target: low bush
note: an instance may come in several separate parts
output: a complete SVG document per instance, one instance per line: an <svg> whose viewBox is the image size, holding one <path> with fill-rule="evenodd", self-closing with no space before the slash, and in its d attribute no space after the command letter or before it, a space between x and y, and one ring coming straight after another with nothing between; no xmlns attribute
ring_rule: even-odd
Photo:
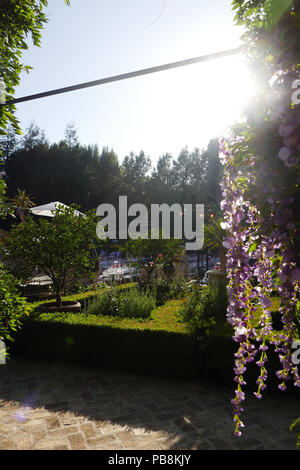
<svg viewBox="0 0 300 470"><path fill-rule="evenodd" d="M214 292L209 287L197 286L193 286L184 300L183 305L179 312L183 322L187 322L190 326L191 331L201 342L201 346L204 350L206 339L209 335L216 322L215 318L216 298Z"/></svg>
<svg viewBox="0 0 300 470"><path fill-rule="evenodd" d="M155 297L152 291L148 291L142 292L136 287L124 292L122 292L116 288L112 288L94 297L86 306L83 311L86 315L98 315L115 316L123 318L148 318L155 307Z"/></svg>
<svg viewBox="0 0 300 470"><path fill-rule="evenodd" d="M147 290L151 289L156 299L156 305L160 306L164 304L169 300L174 299L172 300L183 298L188 290L188 286L186 282L184 277L177 277L173 279L167 279L160 277L152 283L144 286L140 285L140 290Z"/></svg>

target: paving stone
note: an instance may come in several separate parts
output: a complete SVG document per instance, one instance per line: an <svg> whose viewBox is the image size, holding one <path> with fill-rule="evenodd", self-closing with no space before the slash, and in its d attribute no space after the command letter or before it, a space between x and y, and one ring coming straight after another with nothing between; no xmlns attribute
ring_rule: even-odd
<svg viewBox="0 0 300 470"><path fill-rule="evenodd" d="M12 358L0 372L0 450L46 449L51 450L79 450L83 449L106 450L152 450L267 449L296 449L296 434L289 431L289 426L295 419L295 413L299 408L299 395L280 397L276 395L265 395L263 404L250 396L247 400L243 420L246 426L240 439L233 437L233 411L230 404L232 390L215 383L149 377L106 370L86 366L34 361ZM25 410L26 422L15 420L15 413L22 411L22 404L31 392L37 396L31 408Z"/></svg>
<svg viewBox="0 0 300 470"><path fill-rule="evenodd" d="M59 414L59 418L62 424L65 425L72 425L76 419L74 413L70 412L60 412Z"/></svg>
<svg viewBox="0 0 300 470"><path fill-rule="evenodd" d="M168 412L170 413L162 413L158 415L155 415L156 420L159 422L163 422L172 420L173 421L178 419L179 417L178 413L172 412Z"/></svg>
<svg viewBox="0 0 300 470"><path fill-rule="evenodd" d="M67 444L61 444L57 445L54 445L53 450L69 450L69 448Z"/></svg>
<svg viewBox="0 0 300 470"><path fill-rule="evenodd" d="M83 435L80 433L76 433L78 434L71 434L67 436L72 450L81 450L85 448L86 447Z"/></svg>
<svg viewBox="0 0 300 470"><path fill-rule="evenodd" d="M35 419L39 420L45 418L49 417L49 412L46 410L33 410L32 413L32 418Z"/></svg>
<svg viewBox="0 0 300 470"><path fill-rule="evenodd" d="M117 438L120 440L125 447L132 446L136 449L138 445L138 441L136 437L130 432L126 431L122 431L117 433L116 434Z"/></svg>
<svg viewBox="0 0 300 470"><path fill-rule="evenodd" d="M174 421L175 425L181 430L186 433L193 432L195 432L196 428L192 425L191 421L185 418L176 418Z"/></svg>
<svg viewBox="0 0 300 470"><path fill-rule="evenodd" d="M94 398L93 394L87 391L88 392L83 392L81 393L81 397L82 397L84 401L89 402L94 400Z"/></svg>
<svg viewBox="0 0 300 470"><path fill-rule="evenodd" d="M36 442L45 439L48 434L47 429L45 426L46 425L40 424L42 425L31 427L33 428L29 428L28 431L32 436L33 442Z"/></svg>
<svg viewBox="0 0 300 470"><path fill-rule="evenodd" d="M116 441L119 441L115 435L114 434L112 435L100 436L95 438L87 439L87 443L89 447L99 446L103 446L111 444L116 443Z"/></svg>
<svg viewBox="0 0 300 470"><path fill-rule="evenodd" d="M15 421L13 422L8 422L5 424L0 425L0 434L6 436L4 435L10 434L14 432L18 429L19 426L17 422Z"/></svg>
<svg viewBox="0 0 300 470"><path fill-rule="evenodd" d="M55 413L53 416L53 414L50 416L45 417L45 422L49 430L51 430L55 428L60 428L61 426L61 424L58 416Z"/></svg>
<svg viewBox="0 0 300 470"><path fill-rule="evenodd" d="M95 427L90 423L80 424L80 428L84 435L87 439L99 437L99 430L95 429Z"/></svg>
<svg viewBox="0 0 300 470"><path fill-rule="evenodd" d="M7 439L5 440L0 442L0 450L15 450L16 448L16 442L12 439Z"/></svg>
<svg viewBox="0 0 300 470"><path fill-rule="evenodd" d="M31 439L29 435L26 435L21 438L16 438L16 436L14 436L15 441L17 450L28 450L32 448L32 444Z"/></svg>
<svg viewBox="0 0 300 470"><path fill-rule="evenodd" d="M53 438L55 437L59 437L66 436L72 434L78 433L79 432L79 428L78 426L74 426L68 425L69 426L62 427L58 429L59 428L55 428L48 433L49 437Z"/></svg>

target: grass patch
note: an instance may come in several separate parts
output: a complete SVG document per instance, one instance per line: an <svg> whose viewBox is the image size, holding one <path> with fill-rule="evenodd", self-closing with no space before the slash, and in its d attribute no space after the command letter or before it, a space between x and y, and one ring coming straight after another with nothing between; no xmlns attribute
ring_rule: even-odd
<svg viewBox="0 0 300 470"><path fill-rule="evenodd" d="M163 330L173 332L185 333L188 334L188 324L181 322L178 316L178 311L182 304L182 300L170 300L165 305L155 308L148 319L132 318L122 318L114 316L88 314L82 313L66 313L62 312L48 313L32 312L30 319L40 322L62 323L72 325L82 325L105 326L122 329L147 330Z"/></svg>
<svg viewBox="0 0 300 470"><path fill-rule="evenodd" d="M153 309L149 317L145 319L141 318L123 318L116 316L93 314L84 312L78 313L55 312L53 313L40 313L34 310L39 304L53 301L53 299L48 299L44 301L27 302L33 310L29 316L23 317L24 321L30 318L36 321L73 324L80 325L110 326L114 328L144 330L146 329L161 330L190 334L190 328L188 322L183 322L179 313L185 303L185 299L169 300L163 305ZM94 298L111 289L110 287L103 287L101 290L99 288L82 293L69 295L62 297L62 301L78 301L88 305ZM232 326L226 321L226 312L224 312L224 320L219 317L211 332L212 336L220 336L231 337L234 333ZM276 313L280 306L280 297L273 297L271 311ZM134 283L127 283L116 286L119 291L130 289L137 285ZM254 326L258 328L260 314L263 309L259 305L255 314ZM277 336L281 332L275 331L271 334Z"/></svg>
<svg viewBox="0 0 300 470"><path fill-rule="evenodd" d="M110 289L110 287L104 287L102 288L92 289L83 293L66 295L67 296L62 296L62 301L79 301L77 302L85 301ZM39 305L42 304L46 303L53 302L53 298L50 298L46 300L40 300L32 302L28 302L28 305L34 309L35 308ZM124 290L129 289L136 285L136 283L125 283L127 284L123 284L116 286L116 289L121 290L126 289Z"/></svg>

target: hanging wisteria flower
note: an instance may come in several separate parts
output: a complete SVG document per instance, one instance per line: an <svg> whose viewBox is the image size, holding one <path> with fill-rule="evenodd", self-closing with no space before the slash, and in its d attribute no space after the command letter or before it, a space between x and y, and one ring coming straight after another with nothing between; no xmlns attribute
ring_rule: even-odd
<svg viewBox="0 0 300 470"><path fill-rule="evenodd" d="M237 20L246 26L246 32L243 37L248 48L246 53L257 84L257 97L247 111L245 121L233 127L229 136L220 140L220 159L224 167L222 185L223 230L227 232L223 245L226 249L228 302L227 319L234 329L233 339L238 345L238 350L235 354L234 380L237 385L232 403L234 407L235 436L240 436L243 425L240 416L245 396L242 386L246 385L244 377L248 364L254 361L260 370L256 383L258 387L254 394L256 398L261 399L266 388L269 347L273 346L278 356L280 370L276 372L280 390L286 391L288 382L300 387L299 369L292 359L292 344L297 332L296 320L300 288L300 216L299 212L300 162L300 104L290 98L295 84L300 78L299 56L295 52L299 46L300 25L297 21L298 16L293 9L296 2L290 2L282 16L278 15L275 28L273 11L270 7L271 2L257 2L254 8L250 2L233 0ZM274 288L277 292L282 331L273 331L272 302Z"/></svg>

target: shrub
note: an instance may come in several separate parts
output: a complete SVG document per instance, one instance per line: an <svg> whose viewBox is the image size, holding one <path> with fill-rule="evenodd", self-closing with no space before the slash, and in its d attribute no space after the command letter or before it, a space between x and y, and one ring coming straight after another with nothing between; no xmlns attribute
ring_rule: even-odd
<svg viewBox="0 0 300 470"><path fill-rule="evenodd" d="M119 295L120 301L120 317L137 318L145 318L149 317L152 311L156 307L156 302L155 297L153 293L149 291L141 292L136 288Z"/></svg>
<svg viewBox="0 0 300 470"><path fill-rule="evenodd" d="M160 306L169 300L183 298L186 294L188 290L188 286L184 278L185 277L177 277L171 280L162 278L158 278L151 286L151 290L152 290L155 296L156 300L156 305Z"/></svg>
<svg viewBox="0 0 300 470"><path fill-rule="evenodd" d="M5 342L8 341L13 341L12 334L18 330L21 326L20 316L25 313L29 314L30 309L24 298L20 296L17 281L13 276L6 272L2 264L0 262L0 340ZM1 349L1 359L3 359L2 354Z"/></svg>
<svg viewBox="0 0 300 470"><path fill-rule="evenodd" d="M60 315L61 320L56 322L52 319L57 316L50 314L47 320L37 320L29 318L25 321L22 329L17 335L16 340L13 344L12 354L23 357L43 359L53 361L62 361L92 365L103 368L112 368L123 371L152 375L186 378L192 379L197 377L197 369L192 365L192 359L194 348L194 340L190 335L162 329L137 329L120 327L116 317L116 324L110 326L90 324L71 324L66 322L66 315Z"/></svg>
<svg viewBox="0 0 300 470"><path fill-rule="evenodd" d="M84 313L88 315L92 314L97 315L101 315L135 318L148 318L155 307L155 296L151 291L142 292L135 287L125 292L123 292L115 288L112 288L94 297L84 309Z"/></svg>
<svg viewBox="0 0 300 470"><path fill-rule="evenodd" d="M186 297L182 308L180 309L179 314L184 322L188 322L194 335L198 337L202 341L204 346L205 340L208 336L212 328L215 324L215 319L216 297L214 291L210 287L194 286Z"/></svg>

